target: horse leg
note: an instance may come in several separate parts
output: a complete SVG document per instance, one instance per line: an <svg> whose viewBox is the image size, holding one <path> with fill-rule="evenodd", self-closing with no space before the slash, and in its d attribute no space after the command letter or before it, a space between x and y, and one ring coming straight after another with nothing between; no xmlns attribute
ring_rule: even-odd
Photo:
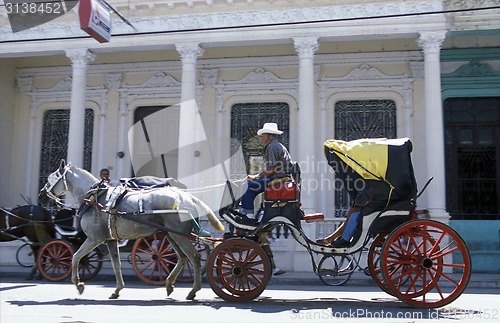
<svg viewBox="0 0 500 323"><path fill-rule="evenodd" d="M88 254L98 246L103 241L97 242L89 238L87 238L74 255L72 259L72 278L71 280L75 285L80 294L82 294L84 290L84 283L80 282L79 271L79 263L81 259Z"/></svg>
<svg viewBox="0 0 500 323"><path fill-rule="evenodd" d="M168 296L173 292L174 288L173 284L174 284L178 276L179 275L188 259L184 252L182 250L176 242L177 241L173 240L167 233L167 238L175 252L176 252L178 259L176 264L172 271L170 273L166 280L166 284L167 296Z"/></svg>
<svg viewBox="0 0 500 323"><path fill-rule="evenodd" d="M124 288L124 282L121 270L121 263L119 255L118 242L117 240L107 240L106 242L109 252L113 269L115 274L116 282L116 289L108 299L118 299L120 290Z"/></svg>
<svg viewBox="0 0 500 323"><path fill-rule="evenodd" d="M30 274L26 278L26 280L30 280L34 279L36 273L38 268L37 259L38 251L40 250L40 246L36 246L35 244L31 244L30 247L32 251L34 260L33 266L32 266ZM40 274L37 278L39 280L43 279L42 278Z"/></svg>
<svg viewBox="0 0 500 323"><path fill-rule="evenodd" d="M196 294L201 288L202 283L201 266L201 257L191 241L183 237L174 234L170 234L170 237L174 240L185 256L187 256L191 263L193 267L194 271L194 277L193 288L185 299L192 300L195 298ZM181 265L184 266L184 264Z"/></svg>

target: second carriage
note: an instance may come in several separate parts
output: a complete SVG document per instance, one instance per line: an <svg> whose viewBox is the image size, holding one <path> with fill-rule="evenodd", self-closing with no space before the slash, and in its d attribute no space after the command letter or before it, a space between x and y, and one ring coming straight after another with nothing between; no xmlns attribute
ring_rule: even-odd
<svg viewBox="0 0 500 323"><path fill-rule="evenodd" d="M75 211L71 209L63 209L54 214L54 229L57 233L58 238L48 241L42 245L35 259L41 276L50 281L61 281L67 279L71 275L73 254L81 245L86 237L79 227L75 215ZM166 279L178 261L177 255L163 233L159 232L150 237L138 239L134 241L124 240L119 241L119 249L129 252L128 258L122 260L130 263L137 277L151 285L165 285ZM81 259L79 269L79 274L82 280L89 280L95 277L101 270L104 262L109 261L106 257L108 249L102 244ZM177 279L181 282L193 282L193 268L189 261ZM209 253L209 246L198 241L195 245L201 256L204 271Z"/></svg>

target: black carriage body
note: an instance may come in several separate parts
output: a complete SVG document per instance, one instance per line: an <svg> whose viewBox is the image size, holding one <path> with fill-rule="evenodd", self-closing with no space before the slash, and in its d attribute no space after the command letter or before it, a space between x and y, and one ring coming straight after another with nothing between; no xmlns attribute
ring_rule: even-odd
<svg viewBox="0 0 500 323"><path fill-rule="evenodd" d="M355 206L361 207L361 217L374 213L389 210L408 211L408 215L402 216L379 217L371 224L370 233L375 234L383 232L389 232L399 225L411 219L415 206L417 187L411 157L413 146L408 138L394 140L378 139L364 139L348 142L337 140L330 140L324 143L324 154L329 164L334 170L338 179L340 179L344 189L348 192ZM363 159L358 158L362 155Z"/></svg>

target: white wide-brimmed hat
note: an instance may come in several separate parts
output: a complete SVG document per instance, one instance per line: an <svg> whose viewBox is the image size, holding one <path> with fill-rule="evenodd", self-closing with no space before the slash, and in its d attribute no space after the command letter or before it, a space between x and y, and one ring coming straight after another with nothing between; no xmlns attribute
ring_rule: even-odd
<svg viewBox="0 0 500 323"><path fill-rule="evenodd" d="M284 132L279 130L278 131L278 127L276 123L265 123L262 129L258 130L257 134L260 136L261 135L265 133L272 134L280 135Z"/></svg>

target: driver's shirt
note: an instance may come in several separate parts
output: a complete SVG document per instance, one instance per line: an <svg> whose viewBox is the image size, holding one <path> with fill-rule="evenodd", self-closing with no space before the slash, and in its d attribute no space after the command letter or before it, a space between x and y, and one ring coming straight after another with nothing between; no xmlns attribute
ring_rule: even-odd
<svg viewBox="0 0 500 323"><path fill-rule="evenodd" d="M276 167L276 172L272 177L279 178L288 176L291 170L292 164L291 157L286 147L276 140L274 138L271 142L266 145L264 153L264 158L266 169L270 167Z"/></svg>

